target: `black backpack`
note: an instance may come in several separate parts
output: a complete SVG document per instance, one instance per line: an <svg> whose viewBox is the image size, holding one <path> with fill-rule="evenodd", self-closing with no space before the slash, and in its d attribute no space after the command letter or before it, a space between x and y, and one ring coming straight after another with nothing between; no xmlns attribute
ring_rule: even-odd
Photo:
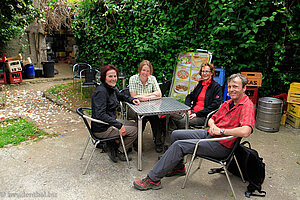
<svg viewBox="0 0 300 200"><path fill-rule="evenodd" d="M251 197L249 196L259 196L264 197L266 194L266 192L261 190L265 177L265 165L263 162L263 158L259 157L258 153L256 150L252 149L250 143L247 141L245 141L239 145L236 150L235 153L237 159L243 175L245 180L249 182L249 184L247 187L247 191L245 192L245 196L249 198ZM229 165L227 170L231 172L231 173L240 177L240 174L236 164L233 160ZM257 190L260 194L257 194L253 193ZM247 143L249 147L245 146Z"/></svg>

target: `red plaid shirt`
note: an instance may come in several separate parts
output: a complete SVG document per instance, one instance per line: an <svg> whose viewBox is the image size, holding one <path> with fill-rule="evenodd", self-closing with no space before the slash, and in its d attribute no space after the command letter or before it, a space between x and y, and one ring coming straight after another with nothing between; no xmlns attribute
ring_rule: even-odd
<svg viewBox="0 0 300 200"><path fill-rule="evenodd" d="M220 128L229 129L245 126L246 125L251 127L253 132L255 120L255 110L254 106L252 102L247 95L244 95L240 101L230 110L229 109L229 105L233 100L231 99L223 103L219 110L215 113L212 117L216 126ZM235 142L237 138L226 140L221 141L217 141L220 143L224 146L228 148L233 148ZM225 135L223 136L213 136L216 137L225 137L229 135Z"/></svg>

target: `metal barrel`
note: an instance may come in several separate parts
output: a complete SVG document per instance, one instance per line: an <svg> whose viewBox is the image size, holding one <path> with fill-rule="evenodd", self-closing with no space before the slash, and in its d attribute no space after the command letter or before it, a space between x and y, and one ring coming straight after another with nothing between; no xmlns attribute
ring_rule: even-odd
<svg viewBox="0 0 300 200"><path fill-rule="evenodd" d="M282 109L282 104L283 104L282 100L275 98L268 97L264 97L259 99L257 110L256 121L256 128L263 131L268 132L275 132L279 131Z"/></svg>

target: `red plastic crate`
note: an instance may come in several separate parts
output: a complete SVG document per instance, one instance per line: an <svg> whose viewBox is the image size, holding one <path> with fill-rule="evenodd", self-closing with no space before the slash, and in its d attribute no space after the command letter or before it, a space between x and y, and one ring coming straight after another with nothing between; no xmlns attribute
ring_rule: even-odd
<svg viewBox="0 0 300 200"><path fill-rule="evenodd" d="M6 78L6 73L0 73L0 84L6 84L7 83Z"/></svg>
<svg viewBox="0 0 300 200"><path fill-rule="evenodd" d="M9 83L21 83L22 81L22 73L20 72L14 72L12 73L7 73L7 76L9 77L7 77L9 81Z"/></svg>
<svg viewBox="0 0 300 200"><path fill-rule="evenodd" d="M255 105L256 105L258 92L258 87L250 87L248 86L245 93L246 93L246 94L250 99L253 103Z"/></svg>

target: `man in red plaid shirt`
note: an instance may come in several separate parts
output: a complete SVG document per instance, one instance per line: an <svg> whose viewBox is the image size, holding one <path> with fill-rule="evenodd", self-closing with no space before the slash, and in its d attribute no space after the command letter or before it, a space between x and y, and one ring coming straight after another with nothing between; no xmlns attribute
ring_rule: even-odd
<svg viewBox="0 0 300 200"><path fill-rule="evenodd" d="M253 103L245 93L246 90L247 78L239 73L231 75L228 79L228 92L231 98L231 99L223 103L219 110L212 117L208 122L209 127L208 131L203 129L197 130L174 130L171 136L171 142L172 144L162 157L148 174L146 178L139 180L133 182L135 188L139 190L158 189L162 188L160 180L164 177L168 177L178 175L180 176L185 175L185 167L183 160L184 155L188 154L192 154L196 143L200 139L222 137L228 136L247 137L253 132L255 119L255 109ZM237 138L227 140L206 142L200 143L197 151L197 155L208 156L218 158L223 158L228 156Z"/></svg>

